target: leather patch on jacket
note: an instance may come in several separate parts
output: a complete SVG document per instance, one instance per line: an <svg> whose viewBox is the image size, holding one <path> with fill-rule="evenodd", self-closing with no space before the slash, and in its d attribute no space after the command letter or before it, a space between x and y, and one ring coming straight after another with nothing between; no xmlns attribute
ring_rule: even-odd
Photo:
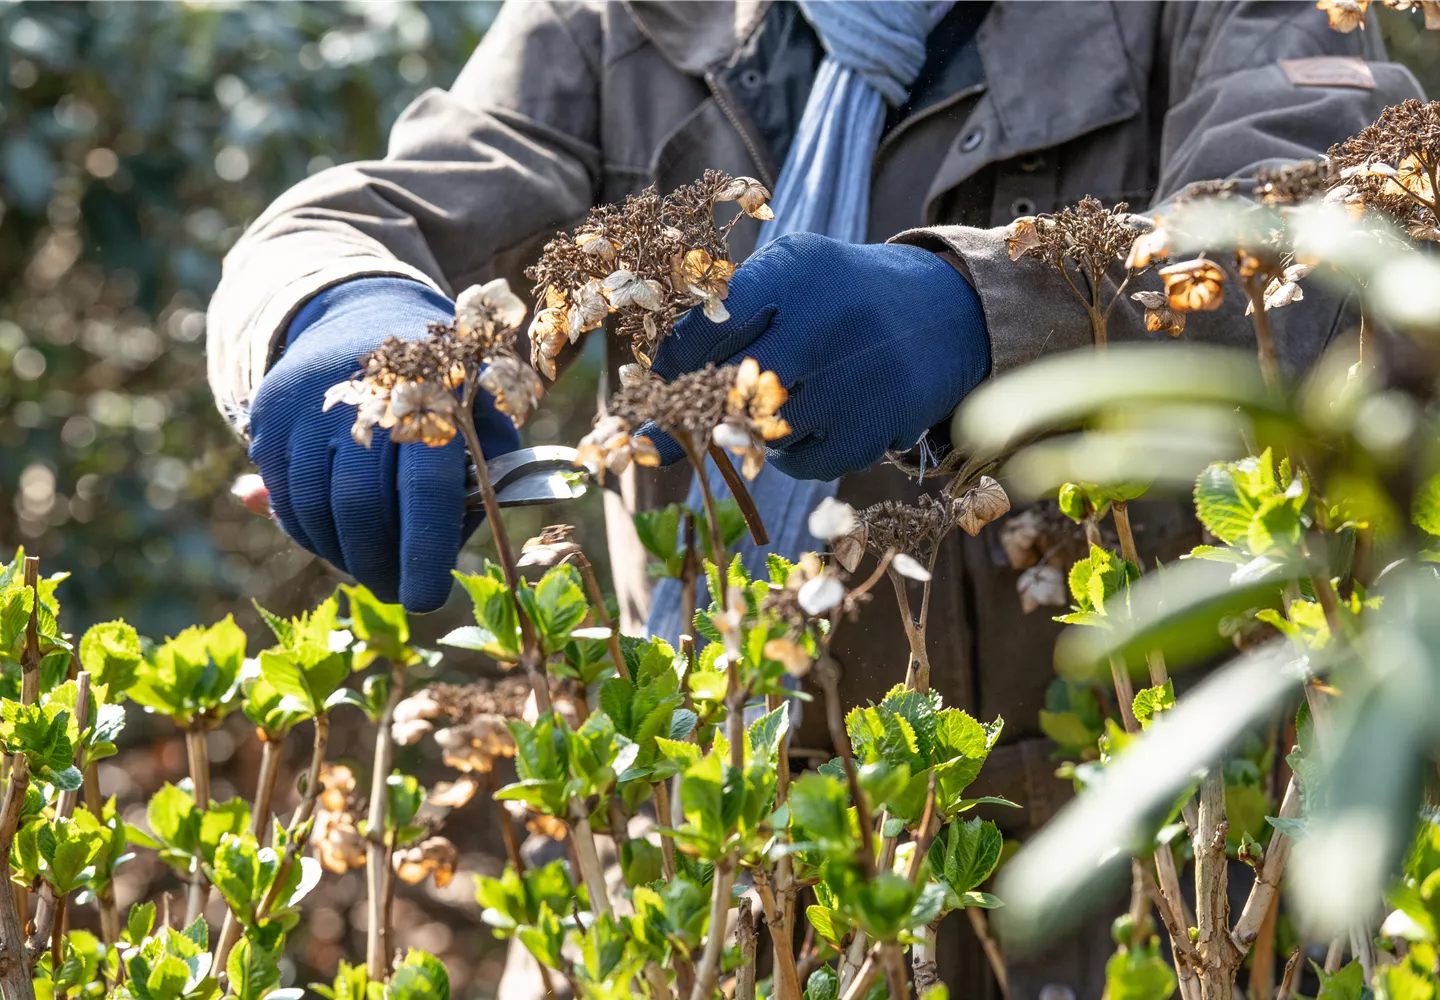
<svg viewBox="0 0 1440 1000"><path fill-rule="evenodd" d="M1329 55L1279 60L1279 65L1292 85L1300 86L1341 87L1368 90L1375 90L1375 81L1369 63L1358 57Z"/></svg>

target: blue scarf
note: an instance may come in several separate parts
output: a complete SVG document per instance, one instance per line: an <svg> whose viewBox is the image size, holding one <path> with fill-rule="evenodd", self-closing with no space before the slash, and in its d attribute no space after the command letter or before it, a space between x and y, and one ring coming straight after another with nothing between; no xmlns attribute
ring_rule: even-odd
<svg viewBox="0 0 1440 1000"><path fill-rule="evenodd" d="M816 31L827 54L819 69L772 198L775 219L762 227L759 246L789 233L811 232L854 243L866 240L872 163L885 125L886 106L901 107L925 62L927 36L954 4L943 0L799 0L800 10ZM746 536L737 547L744 564L753 575L765 576L766 555L772 551L792 560L819 545L806 528L809 513L825 498L834 496L839 482L795 481L767 464L748 488L771 535L770 544L760 549ZM675 642L679 633L692 631L689 623L680 623L680 582L667 578L656 583L647 631ZM708 480L718 496L730 495L712 462L707 468ZM686 504L697 511L702 505L698 482L692 485Z"/></svg>

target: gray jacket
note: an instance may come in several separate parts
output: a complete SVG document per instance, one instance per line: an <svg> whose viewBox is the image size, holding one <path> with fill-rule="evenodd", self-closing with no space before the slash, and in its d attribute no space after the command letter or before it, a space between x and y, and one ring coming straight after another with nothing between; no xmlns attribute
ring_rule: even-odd
<svg viewBox="0 0 1440 1000"><path fill-rule="evenodd" d="M209 371L218 405L243 435L249 401L279 346L288 320L316 291L361 275L405 275L450 293L499 275L524 290L521 272L554 230L575 224L596 203L615 201L651 183L668 190L711 168L758 176L772 187L823 51L792 3L742 2L694 3L508 3L453 87L424 93L397 122L384 160L345 164L317 174L286 193L257 220L228 256L209 314ZM1312 3L998 3L977 11L962 3L930 38L930 57L906 107L893 114L874 164L869 236L949 250L981 294L997 376L1044 354L1088 345L1089 327L1059 278L1033 260L1009 261L1001 228L1017 215L1056 210L1088 194L1144 210L1199 180L1246 174L1267 161L1312 157L1369 123L1383 107L1420 93L1412 75L1384 59L1377 30L1337 35ZM1043 611L1024 616L993 525L975 538L952 536L940 556L931 614L932 682L948 701L984 718L1005 715L1007 741L986 769L992 788L1026 804L1021 826L1042 821L1066 793L1037 731L1056 629ZM884 594L846 638L846 703L873 697L903 677L906 644L890 596ZM1345 322L1338 302L1309 288L1304 301L1274 314L1280 361L1292 372L1306 365ZM627 623L643 622L648 596L641 549L623 515L608 518L617 587ZM1138 504L1135 521L1144 558L1170 558L1196 539L1198 529L1180 504ZM855 505L915 497L919 489L890 467L846 477L839 495ZM1223 310L1193 317L1185 336L1249 347L1252 334L1233 295ZM672 471L625 481L625 504L642 507L683 496L686 474ZM1127 299L1110 322L1112 340L1146 339L1139 308ZM820 713L807 713L799 745L826 744ZM968 44L949 45L963 17L984 17ZM625 359L623 345L610 344L611 369ZM741 228L735 244L744 253L755 231Z"/></svg>

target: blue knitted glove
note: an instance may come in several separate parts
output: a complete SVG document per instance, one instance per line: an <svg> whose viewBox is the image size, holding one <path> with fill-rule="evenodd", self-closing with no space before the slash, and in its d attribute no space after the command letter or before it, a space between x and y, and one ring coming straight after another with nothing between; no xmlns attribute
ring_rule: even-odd
<svg viewBox="0 0 1440 1000"><path fill-rule="evenodd" d="M940 423L989 372L989 344L978 294L952 266L928 250L900 244L850 244L811 234L781 236L761 249L736 270L724 304L731 318L716 325L694 309L677 323L656 354L653 370L667 379L710 363L735 363L753 356L763 370L773 370L791 395L780 411L793 433L772 443L766 455L778 470L795 479L833 480L879 461L887 449L908 450L929 428ZM655 438L665 460L680 456L672 440Z"/></svg>
<svg viewBox="0 0 1440 1000"><path fill-rule="evenodd" d="M465 511L467 456L460 435L444 448L392 443L387 431L377 428L369 450L351 439L355 407L340 405L322 413L325 390L357 372L360 359L390 335L421 337L428 322L453 319L453 303L421 283L401 278L373 277L352 280L319 293L304 306L288 328L285 353L263 378L250 413L251 457L269 491L272 510L286 532L301 545L358 579L385 601L402 603L414 613L434 610L446 602L459 549L484 517ZM519 437L511 421L494 409L490 396L480 393L474 418L484 453L492 457L519 448Z"/></svg>

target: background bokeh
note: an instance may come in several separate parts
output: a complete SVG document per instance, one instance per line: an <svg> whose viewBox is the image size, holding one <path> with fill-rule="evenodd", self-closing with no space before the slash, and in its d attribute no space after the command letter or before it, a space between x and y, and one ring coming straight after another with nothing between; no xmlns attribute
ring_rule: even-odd
<svg viewBox="0 0 1440 1000"><path fill-rule="evenodd" d="M17 544L73 575L61 590L69 630L121 615L154 638L233 612L257 645L263 637L250 599L290 613L326 595L338 581L331 570L286 541L272 524L245 512L227 491L236 475L248 469L244 451L215 413L204 376L204 309L227 249L271 198L306 175L336 162L383 155L388 127L407 103L427 87L448 85L493 18L496 3L14 3L0 7L0 551L5 562ZM479 923L468 877L461 876L443 893L418 889L402 897L397 921L412 943L443 956L457 978L456 997L493 997L501 954ZM326 883L325 895L300 933L299 982L358 952L356 909L363 909L363 889L354 874ZM183 774L183 749L172 730L133 715L128 751L107 765L101 780L134 808L161 782ZM549 408L525 430L533 442L577 440L589 423L597 367L591 350L552 393ZM1411 66L1432 95L1440 93L1440 43L1420 30L1420 17L1384 11L1379 14L1393 55ZM251 788L253 743L238 716L211 738L219 799ZM469 871L498 868L498 842L479 812L457 839ZM564 510L604 571L598 499L591 497ZM334 753L359 765L367 755L364 731L339 734ZM136 868L128 875L134 896L164 887L165 871ZM455 625L465 602L453 598L449 609L419 625L423 637ZM520 539L543 522L539 513L521 512L511 532ZM411 761L430 779L444 776L434 762ZM465 558L484 558L484 530ZM449 660L451 675L484 668Z"/></svg>

